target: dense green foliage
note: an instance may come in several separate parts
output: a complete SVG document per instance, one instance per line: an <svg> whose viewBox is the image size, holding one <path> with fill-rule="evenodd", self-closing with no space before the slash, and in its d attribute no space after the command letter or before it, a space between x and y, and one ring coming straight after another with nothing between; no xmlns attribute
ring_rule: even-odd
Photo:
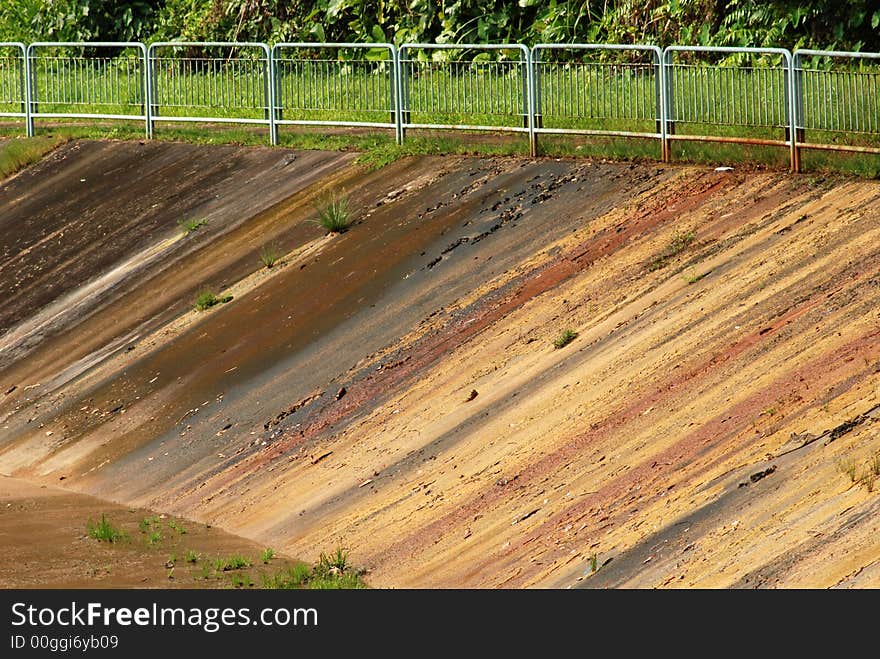
<svg viewBox="0 0 880 659"><path fill-rule="evenodd" d="M475 42L597 42L800 47L798 46L880 51L880 12L876 0L816 0L778 0L771 2L756 0L520 0L317 0L311 2L272 0L179 0L123 2L116 0L0 0L0 40L151 40L184 38L190 40L255 40L271 42L294 40L331 41L371 41L460 43Z"/></svg>

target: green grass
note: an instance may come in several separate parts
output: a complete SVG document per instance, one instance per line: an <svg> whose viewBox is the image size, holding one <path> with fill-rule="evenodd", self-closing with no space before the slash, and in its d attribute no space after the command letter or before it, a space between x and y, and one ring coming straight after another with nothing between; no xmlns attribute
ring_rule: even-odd
<svg viewBox="0 0 880 659"><path fill-rule="evenodd" d="M161 519L157 516L152 516L142 519L138 524L140 532L145 534L149 532L154 525L158 525Z"/></svg>
<svg viewBox="0 0 880 659"><path fill-rule="evenodd" d="M654 257L648 265L648 270L652 272L666 267L672 258L676 256L686 249L695 240L695 234L693 231L681 232L675 231L669 245L662 250L660 254Z"/></svg>
<svg viewBox="0 0 880 659"><path fill-rule="evenodd" d="M570 329L566 329L554 340L553 344L555 349L560 349L564 347L570 343L579 336L578 332L574 331Z"/></svg>
<svg viewBox="0 0 880 659"><path fill-rule="evenodd" d="M685 281L689 284L693 284L698 282L707 276L710 273L706 272L700 273L698 274L693 271L684 276Z"/></svg>
<svg viewBox="0 0 880 659"><path fill-rule="evenodd" d="M159 531L153 531L148 535L147 540L148 545L155 545L161 543L163 539L163 534Z"/></svg>
<svg viewBox="0 0 880 659"><path fill-rule="evenodd" d="M203 290L197 297L195 303L195 308L200 311L205 311L215 306L227 303L233 299L233 295L225 295L219 296L209 290Z"/></svg>
<svg viewBox="0 0 880 659"><path fill-rule="evenodd" d="M179 220L178 224L185 235L197 231L199 228L208 224L208 220L201 218L188 218Z"/></svg>
<svg viewBox="0 0 880 659"><path fill-rule="evenodd" d="M99 541L113 543L119 542L128 539L127 534L120 529L114 526L107 518L103 513L99 522L87 524L87 532L90 537Z"/></svg>
<svg viewBox="0 0 880 659"><path fill-rule="evenodd" d="M348 197L334 193L330 193L319 201L316 205L316 211L318 215L318 223L330 233L341 233L347 230L352 222L352 219Z"/></svg>
<svg viewBox="0 0 880 659"><path fill-rule="evenodd" d="M266 268L270 269L279 262L282 256L282 253L279 247L275 243L263 246L260 251L259 257L261 262Z"/></svg>
<svg viewBox="0 0 880 659"><path fill-rule="evenodd" d="M250 575L246 573L232 573L230 576L230 583L231 587L236 589L253 587L254 583Z"/></svg>
<svg viewBox="0 0 880 659"><path fill-rule="evenodd" d="M350 151L360 153L356 161L370 169L378 169L401 158L426 155L508 155L529 156L528 140L521 134L409 130L403 145L397 145L390 130L319 132L306 127L282 126L279 135L280 146L300 150ZM604 136L555 135L539 135L538 147L541 155L559 157L587 157L617 160L656 161L660 160L660 145L657 139ZM672 161L703 165L759 165L786 170L790 161L787 147L720 143L684 140L672 142ZM262 126L250 126L161 124L154 135L154 140L200 144L232 144L246 146L266 146L269 132ZM79 121L53 120L51 125L37 125L38 137L14 141L43 141L46 151L70 139L107 139L140 140L144 138L142 123L134 121L107 122L102 120L85 126ZM802 158L804 172L842 172L864 178L880 179L880 155L837 152L803 149ZM22 130L17 124L0 125L0 136L20 137ZM42 156L37 154L21 160L8 156L13 172ZM0 154L0 176L4 174L3 158ZM0 153L10 146L0 144Z"/></svg>
<svg viewBox="0 0 880 659"><path fill-rule="evenodd" d="M0 144L0 180L17 172L38 161L45 155L68 140L62 136L39 136L30 138L15 137Z"/></svg>
<svg viewBox="0 0 880 659"><path fill-rule="evenodd" d="M185 556L185 562L195 564L201 559L201 554L200 554L193 550L188 550Z"/></svg>
<svg viewBox="0 0 880 659"><path fill-rule="evenodd" d="M322 553L317 563L313 566L303 563L297 563L271 575L261 575L262 587L268 589L362 589L367 588L367 584L363 581L361 573L353 568L348 561L348 552L340 546L330 555Z"/></svg>
<svg viewBox="0 0 880 659"><path fill-rule="evenodd" d="M173 531L179 534L179 535L183 535L187 533L187 531L185 527L173 520L168 521L168 527Z"/></svg>
<svg viewBox="0 0 880 659"><path fill-rule="evenodd" d="M262 563L267 564L275 557L275 552L271 548L267 548L261 552L260 559Z"/></svg>
<svg viewBox="0 0 880 659"><path fill-rule="evenodd" d="M236 554L225 558L219 557L214 560L213 565L214 569L219 572L243 569L251 566L252 562L244 556Z"/></svg>

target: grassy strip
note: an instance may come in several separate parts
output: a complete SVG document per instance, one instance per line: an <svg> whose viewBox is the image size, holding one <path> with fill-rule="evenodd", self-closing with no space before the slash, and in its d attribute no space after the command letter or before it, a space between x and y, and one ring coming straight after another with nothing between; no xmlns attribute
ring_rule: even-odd
<svg viewBox="0 0 880 659"><path fill-rule="evenodd" d="M448 155L529 156L528 139L520 134L409 132L403 145L398 145L389 133L358 131L321 132L286 128L279 133L280 146L300 150L351 151L360 153L357 161L371 169L378 169L403 157L425 155ZM617 160L640 160L655 161L660 159L660 146L657 140L651 139L596 136L541 135L539 139L540 154L550 157L587 157ZM757 165L780 169L788 168L788 147L778 147L722 143L677 141L672 144L672 162L706 165ZM93 125L57 124L41 129L42 135L31 140L20 139L0 144L0 174L6 175L2 167L4 150L11 148L10 143L38 140L43 149L31 162L64 141L72 139L110 139L143 140L143 130L140 124L132 122ZM268 136L264 127L188 126L166 125L157 130L155 140L201 144L231 144L247 146L267 146ZM839 171L865 178L880 179L880 155L829 152L804 149L802 153L804 172ZM20 134L22 128L17 125L0 125L0 137Z"/></svg>
<svg viewBox="0 0 880 659"><path fill-rule="evenodd" d="M5 178L40 160L43 156L69 139L62 135L48 135L31 138L12 138L0 143L0 179Z"/></svg>

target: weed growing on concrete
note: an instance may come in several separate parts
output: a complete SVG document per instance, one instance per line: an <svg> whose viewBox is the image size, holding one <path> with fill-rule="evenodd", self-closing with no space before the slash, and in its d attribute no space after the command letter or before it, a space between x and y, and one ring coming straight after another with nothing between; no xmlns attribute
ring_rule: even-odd
<svg viewBox="0 0 880 659"><path fill-rule="evenodd" d="M280 261L282 255L281 251L277 245L273 243L273 244L263 246L259 255L261 263L267 268L270 269Z"/></svg>
<svg viewBox="0 0 880 659"><path fill-rule="evenodd" d="M698 274L692 270L688 275L685 275L684 279L688 284L692 284L696 283L706 277L710 273L706 272Z"/></svg>
<svg viewBox="0 0 880 659"><path fill-rule="evenodd" d="M178 224L185 235L191 233L208 224L208 220L201 218L190 218L186 219L178 220Z"/></svg>
<svg viewBox="0 0 880 659"><path fill-rule="evenodd" d="M348 229L352 220L350 211L348 197L332 193L323 198L315 207L318 214L318 223L329 232L334 233L341 233Z"/></svg>
<svg viewBox="0 0 880 659"><path fill-rule="evenodd" d="M204 311L220 304L225 304L233 299L233 295L228 295L218 296L209 290L204 290L197 296L195 303L195 308L200 311Z"/></svg>
<svg viewBox="0 0 880 659"><path fill-rule="evenodd" d="M94 524L90 523L87 526L88 535L97 540L112 543L119 542L128 538L127 534L113 525L103 513L100 521Z"/></svg>
<svg viewBox="0 0 880 659"><path fill-rule="evenodd" d="M648 266L648 270L652 272L666 267L671 259L675 257L690 245L695 240L695 234L693 231L681 232L676 231L673 235L672 239L669 245L662 250L661 253L652 259Z"/></svg>
<svg viewBox="0 0 880 659"><path fill-rule="evenodd" d="M857 482L858 478L858 466L856 460L852 458L848 458L838 462L837 464L839 471L849 477L850 481L853 483Z"/></svg>
<svg viewBox="0 0 880 659"><path fill-rule="evenodd" d="M578 337L578 332L574 331L570 329L567 329L554 340L553 344L556 349L560 349L571 343L574 339Z"/></svg>

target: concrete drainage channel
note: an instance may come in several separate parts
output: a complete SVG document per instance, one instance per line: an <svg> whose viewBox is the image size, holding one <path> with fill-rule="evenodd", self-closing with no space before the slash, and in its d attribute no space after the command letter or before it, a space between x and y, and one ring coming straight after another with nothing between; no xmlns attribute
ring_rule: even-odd
<svg viewBox="0 0 880 659"><path fill-rule="evenodd" d="M561 586L609 583L616 585L732 585L760 573L760 583L875 586L870 528L850 519L851 534L835 533L841 510L870 511L876 495L834 467L847 459L867 469L876 444L869 418L827 446L792 452L769 473L761 460L799 434L839 427L844 409L867 409L878 384L875 314L879 184L832 177L807 183L776 173L553 159L426 157L401 160L373 173L364 171L347 155L159 144L74 143L2 186L3 205L22 215L1 263L7 337L54 303L84 290L113 268L178 233L180 217L206 217L210 222L176 241L163 259L126 271L79 312L66 316L0 365L0 472L207 523L308 561L327 550L326 537L341 538L374 586ZM315 221L315 203L327 190L344 190L353 215L347 232L328 235ZM835 566L823 565L797 532L803 517L848 559ZM233 299L201 313L193 309L194 295L207 283ZM143 166L146 151L152 164L132 187L118 184L120 172ZM24 192L40 180L67 193L47 200ZM115 183L91 211L90 180ZM279 262L268 269L259 259L262 245L279 244ZM75 259L62 235L79 241L93 258ZM652 548L669 537L682 546ZM683 536L676 524L697 519ZM768 522L768 510L789 521ZM235 185L245 171L253 183Z"/></svg>

